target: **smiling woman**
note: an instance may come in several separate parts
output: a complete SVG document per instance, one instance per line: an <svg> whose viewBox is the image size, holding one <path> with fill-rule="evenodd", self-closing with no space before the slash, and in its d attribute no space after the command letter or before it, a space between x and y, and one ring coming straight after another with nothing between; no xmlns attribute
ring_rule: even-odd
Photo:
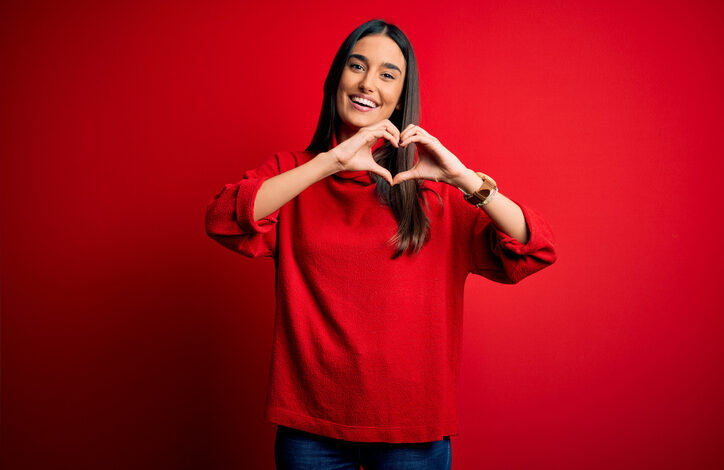
<svg viewBox="0 0 724 470"><path fill-rule="evenodd" d="M419 252L429 236L430 224L422 205L424 191L435 191L420 179L392 184L392 176L414 167L415 146L400 146L401 130L419 122L420 109L417 61L412 45L407 37L398 27L380 20L372 20L355 29L345 40L335 56L324 84L323 104L316 131L306 151L316 154L330 152L342 166L337 176L349 175L345 171L369 171L380 201L389 207L397 222L397 229L388 242L395 245L394 257L410 252ZM366 108L360 97L369 100ZM366 143L362 148L357 147L362 140ZM381 138L382 144L373 147Z"/></svg>
<svg viewBox="0 0 724 470"><path fill-rule="evenodd" d="M314 136L305 151L274 153L235 184L227 184L207 205L206 232L224 246L249 257L267 256L275 259L277 303L265 417L278 425L275 446L276 465L281 469L382 468L450 469L451 463L450 436L458 434L458 390L462 336L463 296L466 277L471 273L502 283L516 283L556 261L552 232L538 213L501 195L493 178L469 168L418 124L420 107L417 63L410 41L398 27L380 20L370 20L352 31L338 50L325 81L322 108ZM427 191L437 195L432 204L424 197Z"/></svg>
<svg viewBox="0 0 724 470"><path fill-rule="evenodd" d="M341 122L336 141L345 141L353 135L361 128L391 116L393 111L401 109L400 99L404 85L406 62L401 50L394 41L385 35L377 34L361 38L355 45L340 78L336 99L336 104Z"/></svg>

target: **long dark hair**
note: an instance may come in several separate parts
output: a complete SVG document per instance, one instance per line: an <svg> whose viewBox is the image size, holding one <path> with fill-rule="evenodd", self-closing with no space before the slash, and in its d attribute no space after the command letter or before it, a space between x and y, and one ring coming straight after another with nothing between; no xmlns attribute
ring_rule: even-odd
<svg viewBox="0 0 724 470"><path fill-rule="evenodd" d="M336 95L341 75L356 42L363 37L374 34L382 34L394 40L403 53L407 66L401 98L401 108L394 110L389 119L401 132L410 123L418 124L420 115L419 79L416 59L411 43L405 34L396 26L379 19L373 19L357 27L344 41L336 54L324 83L324 92L322 108L315 133L306 151L316 153L326 152L331 148L336 130L340 124L336 106ZM376 191L381 202L390 207L398 224L398 230L388 242L396 246L392 259L405 253L414 254L419 252L430 235L430 221L422 207L421 200L430 208L422 192L426 190L435 191L424 186L424 180L408 180L392 187L380 176L370 172L371 177L376 184ZM403 148L395 148L388 140L373 153L374 160L380 165L388 169L393 176L400 172L410 169L414 164L415 149L413 144Z"/></svg>

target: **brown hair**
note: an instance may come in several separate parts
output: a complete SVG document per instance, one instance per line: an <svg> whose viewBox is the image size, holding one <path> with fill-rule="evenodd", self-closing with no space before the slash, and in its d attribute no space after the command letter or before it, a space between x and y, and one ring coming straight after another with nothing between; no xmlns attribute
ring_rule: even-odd
<svg viewBox="0 0 724 470"><path fill-rule="evenodd" d="M395 109L389 119L398 129L403 130L409 123L418 124L420 113L419 80L416 58L411 43L404 33L396 26L379 19L373 19L357 27L344 41L336 54L324 83L324 94L322 108L315 133L306 151L318 153L330 150L336 130L339 126L339 118L336 108L336 94L343 69L356 42L364 36L375 34L383 34L391 38L400 48L406 61L407 67L401 99L401 109ZM429 219L422 206L422 200L429 209L427 201L422 193L427 190L436 194L442 206L442 198L430 188L424 187L424 180L410 180L391 186L380 176L370 172L371 177L376 184L376 191L380 201L390 207L398 224L398 230L388 242L396 246L392 259L405 253L414 254L419 252L430 235L431 228ZM388 169L393 176L414 166L415 148L413 144L403 148L396 148L388 140L374 152L373 157L378 164Z"/></svg>

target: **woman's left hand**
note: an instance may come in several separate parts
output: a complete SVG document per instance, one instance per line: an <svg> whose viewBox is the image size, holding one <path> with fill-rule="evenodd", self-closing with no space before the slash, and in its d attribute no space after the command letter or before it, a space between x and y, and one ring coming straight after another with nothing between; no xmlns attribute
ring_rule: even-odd
<svg viewBox="0 0 724 470"><path fill-rule="evenodd" d="M397 174L393 179L393 185L412 179L424 179L444 182L450 184L467 169L459 159L442 145L439 140L420 127L414 124L410 124L400 133L400 147L405 147L411 143L415 143L418 155L418 161L411 169Z"/></svg>

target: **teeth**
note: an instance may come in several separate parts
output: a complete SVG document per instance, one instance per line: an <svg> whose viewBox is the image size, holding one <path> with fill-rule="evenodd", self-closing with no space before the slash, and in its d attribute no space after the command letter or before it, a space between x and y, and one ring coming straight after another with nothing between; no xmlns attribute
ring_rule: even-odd
<svg viewBox="0 0 724 470"><path fill-rule="evenodd" d="M369 107L376 108L377 106L375 103L367 99L355 96L356 97L351 97L352 101L356 102L356 103L364 105Z"/></svg>

